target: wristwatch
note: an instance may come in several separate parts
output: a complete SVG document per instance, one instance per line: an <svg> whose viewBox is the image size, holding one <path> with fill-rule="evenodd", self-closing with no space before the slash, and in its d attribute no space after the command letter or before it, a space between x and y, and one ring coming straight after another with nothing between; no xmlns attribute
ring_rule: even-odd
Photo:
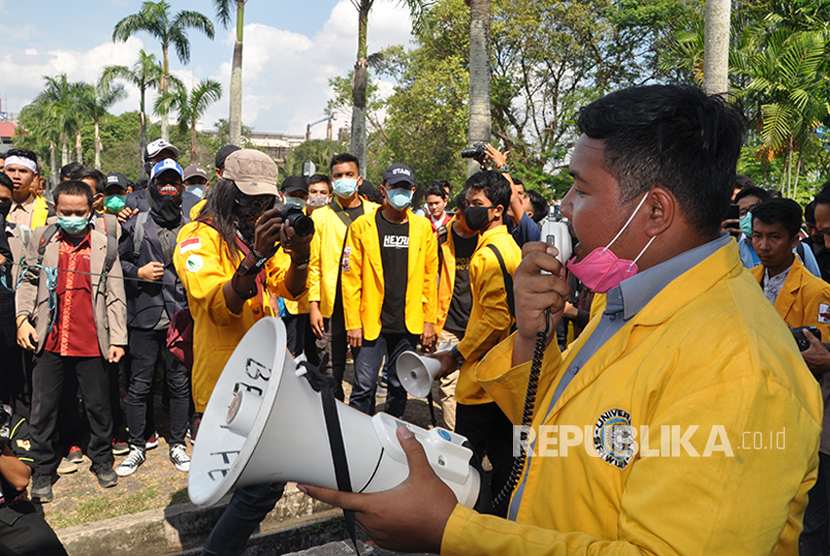
<svg viewBox="0 0 830 556"><path fill-rule="evenodd" d="M498 171L501 173L505 173L510 174L512 169L511 169L509 165L505 162L505 164L501 166L497 167Z"/></svg>

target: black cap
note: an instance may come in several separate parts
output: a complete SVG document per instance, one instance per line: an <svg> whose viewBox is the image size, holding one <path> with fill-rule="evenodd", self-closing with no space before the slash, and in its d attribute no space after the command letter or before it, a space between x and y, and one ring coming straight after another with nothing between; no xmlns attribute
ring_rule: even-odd
<svg viewBox="0 0 830 556"><path fill-rule="evenodd" d="M219 169L223 169L227 156L236 151L241 150L241 148L235 145L228 144L223 146L219 148L215 156L215 168Z"/></svg>
<svg viewBox="0 0 830 556"><path fill-rule="evenodd" d="M285 193L297 191L301 191L308 192L308 185L306 179L300 176L289 176L284 180L282 184L281 191Z"/></svg>
<svg viewBox="0 0 830 556"><path fill-rule="evenodd" d="M411 186L415 185L413 172L409 167L403 164L397 163L387 168L383 176L383 182L391 185L395 185L401 183L405 183Z"/></svg>
<svg viewBox="0 0 830 556"><path fill-rule="evenodd" d="M127 178L123 174L119 173L111 173L106 176L106 181L104 189L105 191L111 187L118 187L122 189L126 190L129 185Z"/></svg>

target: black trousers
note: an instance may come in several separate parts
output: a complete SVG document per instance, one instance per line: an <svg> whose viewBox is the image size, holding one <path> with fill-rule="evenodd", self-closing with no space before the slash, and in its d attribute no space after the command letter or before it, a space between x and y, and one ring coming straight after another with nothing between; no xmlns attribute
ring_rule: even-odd
<svg viewBox="0 0 830 556"><path fill-rule="evenodd" d="M166 367L166 378L169 395L170 419L170 436L167 441L171 447L175 444L183 444L188 424L191 387L189 372L169 351L166 346L167 330L150 330L131 328L129 337L131 358L130 382L127 398L127 419L131 444L144 448L146 437L153 431L146 431L148 409L153 403L152 386L156 362L159 352L163 350Z"/></svg>
<svg viewBox="0 0 830 556"><path fill-rule="evenodd" d="M344 392L342 386L346 363L346 357L348 346L347 336L342 302L340 300L340 295L337 296L332 316L329 320L329 328L331 332L331 363L332 375L336 384L335 396L339 401L344 401Z"/></svg>
<svg viewBox="0 0 830 556"><path fill-rule="evenodd" d="M466 437L472 445L480 462L486 454L493 467L490 484L492 496L496 497L508 480L514 459L512 453L513 425L495 402L491 402L478 405L457 404L456 423L455 432ZM507 509L506 505L496 510L495 514L505 518Z"/></svg>
<svg viewBox="0 0 830 556"><path fill-rule="evenodd" d="M289 314L282 319L286 328L287 340L287 347L289 351L295 358L304 353L308 362L315 366L319 366L320 360L316 344L316 337L311 330L309 313L295 315Z"/></svg>
<svg viewBox="0 0 830 556"><path fill-rule="evenodd" d="M42 517L38 514L32 503L28 501L23 501L11 506L0 507L0 554L11 554L19 556L66 556L67 553L55 533Z"/></svg>
<svg viewBox="0 0 830 556"><path fill-rule="evenodd" d="M32 453L35 464L35 475L49 475L56 471L60 458L55 445L58 414L66 377L73 377L77 379L89 424L91 436L87 454L94 464L112 463L113 459L111 451L112 430L113 426L109 398L109 379L102 357L65 357L46 351L37 356L33 373L33 385L30 430L33 441Z"/></svg>
<svg viewBox="0 0 830 556"><path fill-rule="evenodd" d="M31 352L25 351L17 345L7 345L0 339L0 367L2 371L0 375L0 400L12 406L15 413L27 419L30 417L31 399L31 382L32 360Z"/></svg>

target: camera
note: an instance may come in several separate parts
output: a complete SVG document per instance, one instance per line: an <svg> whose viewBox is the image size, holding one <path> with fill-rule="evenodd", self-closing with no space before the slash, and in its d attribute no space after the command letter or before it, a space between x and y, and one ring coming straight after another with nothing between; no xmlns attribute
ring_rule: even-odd
<svg viewBox="0 0 830 556"><path fill-rule="evenodd" d="M484 142L477 142L479 143L474 143L472 147L463 149L461 151L461 158L470 158L476 160L479 164L484 165L486 161L487 157L486 146Z"/></svg>
<svg viewBox="0 0 830 556"><path fill-rule="evenodd" d="M820 331L814 326L793 328L791 331L801 352L806 351L810 346L810 342L805 336L803 331L807 330L820 341L822 340Z"/></svg>
<svg viewBox="0 0 830 556"><path fill-rule="evenodd" d="M288 223L294 229L298 236L305 237L312 235L314 231L314 225L312 219L302 212L304 211L295 205L284 204L277 216L281 217L283 221Z"/></svg>

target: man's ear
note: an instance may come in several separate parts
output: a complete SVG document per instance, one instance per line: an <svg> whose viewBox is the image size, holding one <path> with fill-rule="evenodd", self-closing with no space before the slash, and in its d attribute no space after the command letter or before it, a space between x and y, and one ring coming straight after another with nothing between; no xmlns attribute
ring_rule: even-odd
<svg viewBox="0 0 830 556"><path fill-rule="evenodd" d="M660 186L651 189L645 202L645 206L647 217L645 232L649 237L653 237L662 233L669 228L677 215L678 208L678 200L670 191Z"/></svg>

